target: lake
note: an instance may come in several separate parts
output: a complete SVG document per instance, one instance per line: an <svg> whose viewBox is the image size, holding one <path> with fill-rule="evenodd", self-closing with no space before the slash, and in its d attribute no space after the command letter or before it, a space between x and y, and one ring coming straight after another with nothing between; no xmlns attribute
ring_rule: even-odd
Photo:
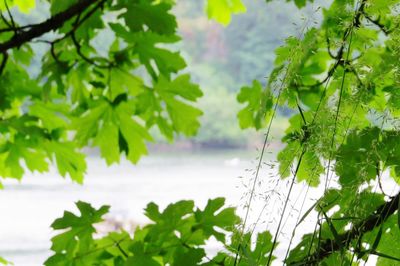
<svg viewBox="0 0 400 266"><path fill-rule="evenodd" d="M252 178L257 160L258 151L246 151L234 150L224 151L153 153L144 159L136 166L124 160L118 165L107 167L104 161L94 156L88 157L88 172L83 186L73 183L68 179L61 178L54 169L46 175L34 174L27 174L21 182L10 180L4 180L5 189L0 191L0 211L1 215L0 238L0 255L13 262L15 266L40 266L50 254L50 239L54 234L50 227L51 223L63 214L64 209L76 211L74 203L79 200L90 202L97 207L104 204L111 205L111 211L107 218L129 227L146 224L149 220L142 214L146 204L153 201L163 208L169 203L184 199L194 199L197 206L203 207L209 198L225 197L229 206L243 206L249 196L248 192L252 186ZM256 232L268 229L274 234L291 179L280 181L276 174L276 167L273 163L273 157L270 153L264 162L252 204L248 226L260 218L255 228ZM303 182L294 186L278 242L285 244L277 246L276 255L281 258L285 255L287 244L300 213L304 213L323 192L322 188L308 188ZM299 241L301 234L313 231L315 223L315 214L311 213L302 223L297 230L293 245ZM395 187L386 175L383 182L387 189ZM208 249L211 253L217 248L211 243ZM244 209L239 207L238 214L244 217ZM368 265L373 265L374 259L368 261ZM278 261L273 265L281 265Z"/></svg>
<svg viewBox="0 0 400 266"><path fill-rule="evenodd" d="M13 262L17 266L42 265L43 261L51 254L49 250L51 237L53 233L49 226L53 220L61 216L64 210L76 210L73 203L80 200L89 202L98 207L103 204L112 205L110 216L113 220L135 224L145 224L147 220L143 213L146 204L153 201L163 207L169 203L184 199L192 199L200 206L204 206L208 198L226 197L228 204L234 205L238 204L243 193L240 176L246 175L245 169L251 166L251 158L256 157L256 153L245 151L224 151L210 152L187 152L152 154L145 158L136 166L126 161L122 161L119 165L107 167L104 161L99 158L93 157L88 157L88 172L83 186L73 183L68 179L62 179L54 170L45 175L35 174L27 174L20 183L14 180L8 180L4 181L5 190L0 191L0 211L1 215L0 240L0 255Z"/></svg>

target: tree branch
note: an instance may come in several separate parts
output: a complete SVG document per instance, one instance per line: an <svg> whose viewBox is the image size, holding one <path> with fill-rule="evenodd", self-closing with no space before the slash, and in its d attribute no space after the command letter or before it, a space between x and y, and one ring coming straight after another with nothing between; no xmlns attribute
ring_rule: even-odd
<svg viewBox="0 0 400 266"><path fill-rule="evenodd" d="M380 21L380 17L379 17L376 19L374 19L370 16L364 11L363 14L368 21L369 21L378 27L385 35L389 35L391 32L391 30L387 29Z"/></svg>
<svg viewBox="0 0 400 266"><path fill-rule="evenodd" d="M333 54L330 45L330 41L329 36L326 36L327 46L328 52L331 57L336 60L333 65L328 71L327 76L323 80L319 81L314 84L310 85L299 85L306 87L316 87L321 85L328 81L332 77L336 70L340 66L345 66L350 60L344 58L345 47L347 39L350 35L354 27L356 28L360 27L361 23L361 16L364 12L367 0L362 0L360 5L356 12L351 26L344 31L341 44L338 50L336 55Z"/></svg>
<svg viewBox="0 0 400 266"><path fill-rule="evenodd" d="M3 52L3 56L0 66L0 75L2 75L6 65L8 59L8 55L7 52Z"/></svg>
<svg viewBox="0 0 400 266"><path fill-rule="evenodd" d="M341 239L338 243L335 239L327 239L321 242L320 246L314 253L300 261L294 262L287 265L312 265L316 264L336 251L340 251L343 247L348 248L352 241L357 239L361 236L379 226L385 222L391 215L395 213L398 209L400 198L400 193L399 193L389 201L383 204L379 207L370 215L364 220L355 225L354 225L352 229L342 234L338 235L337 239Z"/></svg>
<svg viewBox="0 0 400 266"><path fill-rule="evenodd" d="M7 0L4 0L4 3L7 10L8 15L10 19L12 28L15 33L16 31L16 27L13 16L12 15L8 5Z"/></svg>
<svg viewBox="0 0 400 266"><path fill-rule="evenodd" d="M4 53L9 49L19 47L25 43L46 33L57 29L61 27L66 21L83 12L89 7L94 4L102 0L80 0L80 1L66 10L62 12L57 14L45 21L41 23L33 25L29 30L19 32L13 36L10 40L0 44L0 53Z"/></svg>
<svg viewBox="0 0 400 266"><path fill-rule="evenodd" d="M77 40L74 32L71 33L71 38L76 48L77 53L83 60L92 65L99 68L109 68L113 65L112 64L111 62L107 62L107 64L99 64L96 60L89 57L85 55L82 51L81 46L78 40Z"/></svg>

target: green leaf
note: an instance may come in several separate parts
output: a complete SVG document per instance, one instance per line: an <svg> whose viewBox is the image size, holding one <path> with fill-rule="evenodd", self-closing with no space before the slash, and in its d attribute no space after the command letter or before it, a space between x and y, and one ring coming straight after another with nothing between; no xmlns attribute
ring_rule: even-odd
<svg viewBox="0 0 400 266"><path fill-rule="evenodd" d="M394 261L400 262L400 258L392 256L382 253L374 251L371 251L371 254L373 254L379 257L380 258L386 259L393 262ZM385 265L383 264L377 264L380 265ZM393 265L392 263L391 265Z"/></svg>
<svg viewBox="0 0 400 266"><path fill-rule="evenodd" d="M52 223L51 227L56 230L64 229L68 229L68 228L72 229L76 227L85 227L89 225L91 232L93 229L91 225L102 221L101 217L109 211L109 206L103 206L97 210L88 203L80 201L79 200L76 204L81 216L77 216L71 212L65 211L63 217L57 219Z"/></svg>
<svg viewBox="0 0 400 266"><path fill-rule="evenodd" d="M1 256L0 258L0 264L5 265L11 265L13 264L3 258Z"/></svg>
<svg viewBox="0 0 400 266"><path fill-rule="evenodd" d="M166 49L161 48L157 47L159 43L173 43L178 41L180 37L172 36L161 36L156 34L150 33L145 33L129 36L127 41L135 43L134 52L138 54L140 62L145 66L147 70L155 81L157 77L156 71L158 70L160 74L164 75L166 77L170 77L171 73L176 73L186 67L186 64L183 58L181 57L179 52L173 52ZM153 68L154 62L158 69Z"/></svg>
<svg viewBox="0 0 400 266"><path fill-rule="evenodd" d="M46 160L47 158L46 154L42 151L38 150L32 150L26 149L21 151L21 156L24 158L26 165L31 172L37 171L40 173L47 172L49 168Z"/></svg>
<svg viewBox="0 0 400 266"><path fill-rule="evenodd" d="M307 254L307 253L304 252L310 250L310 252L314 252L317 248L318 244L318 238L314 237L312 233L311 234L307 234L303 235L301 240L299 244L295 247L291 249L288 257L285 262L286 265L295 264L295 262L303 261Z"/></svg>
<svg viewBox="0 0 400 266"><path fill-rule="evenodd" d="M340 177L339 181L343 186L350 187L355 187L360 184L376 177L377 171L377 163L379 160L379 155L376 148L379 140L379 128L368 128L359 132L351 132L347 137L346 143L340 147L336 157L336 172Z"/></svg>
<svg viewBox="0 0 400 266"><path fill-rule="evenodd" d="M272 235L267 231L258 233L255 241L253 243L251 233L246 233L242 237L238 231L234 234L231 246L234 251L240 245L239 255L240 254L239 266L256 265L267 265L269 257L272 247ZM275 258L275 256L272 256L272 262Z"/></svg>
<svg viewBox="0 0 400 266"><path fill-rule="evenodd" d="M83 65L70 73L69 72L68 78L72 88L71 97L72 102L75 103L84 103L87 98L89 98L89 91L86 85L85 84L85 80L88 74L87 69L83 67Z"/></svg>
<svg viewBox="0 0 400 266"><path fill-rule="evenodd" d="M143 256L136 256L128 258L125 265L140 266L162 266L157 261L152 258L145 255L141 255Z"/></svg>
<svg viewBox="0 0 400 266"><path fill-rule="evenodd" d="M319 200L317 200L303 215L299 220L296 225L296 227L301 224L314 209L317 205L319 205L321 199Z"/></svg>
<svg viewBox="0 0 400 266"><path fill-rule="evenodd" d="M129 92L130 97L131 96L137 96L143 89L143 84L141 80L137 77L131 74L121 70L117 69L112 69L110 72L110 96L111 94L110 100L113 101L120 95Z"/></svg>
<svg viewBox="0 0 400 266"><path fill-rule="evenodd" d="M194 205L194 201L188 201L182 200L184 201L179 201L173 204L168 205L163 212L160 212L157 205L153 203L148 204L147 208L145 209L145 213L148 218L155 222L160 224L164 223L168 224L169 223L173 225L180 222L183 216L193 212Z"/></svg>
<svg viewBox="0 0 400 266"><path fill-rule="evenodd" d="M196 101L199 97L204 96L198 85L190 82L190 75L184 74L177 77L170 82L164 77L160 75L158 82L155 86L155 88L161 95L166 96L179 96L187 100L192 101Z"/></svg>
<svg viewBox="0 0 400 266"><path fill-rule="evenodd" d="M298 8L302 8L302 7L306 6L306 0L294 0L295 3Z"/></svg>
<svg viewBox="0 0 400 266"><path fill-rule="evenodd" d="M380 226L378 233L372 245L371 249L372 251L376 251L376 249L378 246L380 242L382 235L383 230L383 226Z"/></svg>
<svg viewBox="0 0 400 266"><path fill-rule="evenodd" d="M44 144L50 158L54 158L58 169L61 175L64 177L68 174L72 180L82 184L84 175L86 168L85 155L76 151L76 148L72 142L64 142L48 141L44 143Z"/></svg>
<svg viewBox="0 0 400 266"><path fill-rule="evenodd" d="M199 118L203 113L201 110L176 99L175 98L167 96L163 98L166 104L167 110L169 115L172 122L173 127L175 131L180 132L187 136L192 136L196 134L200 125Z"/></svg>
<svg viewBox="0 0 400 266"><path fill-rule="evenodd" d="M128 10L120 16L124 19L126 24L132 32L144 31L144 29L148 29L157 33L162 34L174 34L177 26L175 16L168 14L172 6L164 2L153 3L155 1L128 1L127 0L128 4L122 6ZM132 19L133 16L136 19Z"/></svg>
<svg viewBox="0 0 400 266"><path fill-rule="evenodd" d="M67 9L78 1L74 0L52 0L52 3L50 9L52 15L54 15L66 10Z"/></svg>
<svg viewBox="0 0 400 266"><path fill-rule="evenodd" d="M290 142L284 149L279 152L277 157L279 162L279 173L281 177L281 178L285 178L289 176L290 176L291 171L291 167L294 161L301 151L301 147L298 142Z"/></svg>
<svg viewBox="0 0 400 266"><path fill-rule="evenodd" d="M130 108L128 104L125 103L118 106L115 111L119 121L120 130L124 139L128 145L127 157L132 163L137 163L141 156L147 154L147 149L145 141L152 141L152 138L145 127L141 125L132 118L129 114Z"/></svg>
<svg viewBox="0 0 400 266"><path fill-rule="evenodd" d="M174 258L174 265L179 266L177 265L193 266L197 266L203 260L206 255L204 249L191 248L191 249L186 250L183 248L178 248Z"/></svg>
<svg viewBox="0 0 400 266"><path fill-rule="evenodd" d="M310 152L305 152L302 158L302 160L297 173L297 179L300 181L305 180L309 185L313 187L317 187L319 185L320 181L320 176L323 172L324 174L324 169L316 153Z"/></svg>
<svg viewBox="0 0 400 266"><path fill-rule="evenodd" d="M65 128L67 125L66 113L68 113L68 106L59 104L45 103L37 101L33 105L29 107L29 112L31 115L39 118L43 126L44 127L51 131L58 128Z"/></svg>
<svg viewBox="0 0 400 266"><path fill-rule="evenodd" d="M80 217L68 211L65 211L63 217L57 219L52 223L51 227L56 230L62 230L63 232L52 238L52 246L51 248L55 254L43 263L48 266L64 265L68 265L74 261L75 257L81 257L84 261L88 257L83 255L95 248L95 245L93 235L96 231L93 225L102 221L102 216L109 212L109 206L103 206L98 209L93 208L90 204L80 201L75 204L80 212Z"/></svg>
<svg viewBox="0 0 400 266"><path fill-rule="evenodd" d="M109 110L104 116L103 122L101 126L98 130L97 134L94 140L94 145L96 145L100 148L101 156L106 159L106 164L110 165L115 162L119 163L120 159L119 138L119 129L116 123L113 113Z"/></svg>
<svg viewBox="0 0 400 266"><path fill-rule="evenodd" d="M350 265L359 266L360 264L355 261L351 261L354 260L355 260L350 252L342 251L344 252L335 252L333 253L322 261L320 264L322 266L327 266L341 264L346 265Z"/></svg>
<svg viewBox="0 0 400 266"><path fill-rule="evenodd" d="M199 109L188 104L183 100L193 101L202 96L202 93L198 86L190 82L190 77L187 75L182 75L170 81L161 75L155 87L156 92L160 95L162 100L166 102L166 109L172 122L171 126L176 132L185 134L187 136L195 135L199 127L200 127L199 118L203 113ZM164 122L158 122L159 127L163 130L167 136L171 136L171 132L168 125Z"/></svg>
<svg viewBox="0 0 400 266"><path fill-rule="evenodd" d="M230 23L231 19L231 14L243 13L246 12L246 8L244 4L243 4L241 0L208 0L207 3L206 9L207 11L208 17L214 19L218 22L226 26Z"/></svg>
<svg viewBox="0 0 400 266"><path fill-rule="evenodd" d="M398 206L397 214L398 218L397 216L398 220L398 225L400 230L400 201L399 199Z"/></svg>
<svg viewBox="0 0 400 266"><path fill-rule="evenodd" d="M239 123L241 128L245 128L254 127L258 130L265 126L271 112L274 103L274 99L269 89L263 90L260 82L254 79L252 87L242 87L240 92L237 97L238 103L247 103L247 106L241 110L238 114Z"/></svg>
<svg viewBox="0 0 400 266"><path fill-rule="evenodd" d="M97 101L95 106L93 106L86 111L85 113L78 117L73 120L71 127L76 130L75 140L78 145L82 146L86 145L91 138L96 135L98 128L98 124L99 122L110 107L106 101Z"/></svg>
<svg viewBox="0 0 400 266"><path fill-rule="evenodd" d="M20 180L22 177L24 173L24 170L20 164L19 160L20 156L19 150L18 146L12 146L7 155L7 159L5 160L5 164L6 164L8 169L9 169L10 176L14 177Z"/></svg>
<svg viewBox="0 0 400 266"><path fill-rule="evenodd" d="M225 242L225 238L223 234L215 230L216 226L222 229L227 229L232 228L240 221L239 217L235 215L235 211L234 208L226 208L221 210L225 203L225 198L217 198L212 200L208 200L208 203L203 211L199 210L196 211L195 214L196 219L199 224L204 232L207 238L213 235L217 238L216 239L222 242Z"/></svg>
<svg viewBox="0 0 400 266"><path fill-rule="evenodd" d="M332 222L331 218L322 210L322 213L325 218L326 221L332 234L334 237L336 244L339 245L341 244L341 238L340 240L339 235L335 227ZM341 246L340 249L342 250L345 248Z"/></svg>
<svg viewBox="0 0 400 266"><path fill-rule="evenodd" d="M22 13L28 13L32 10L31 9L35 8L35 1L33 0L15 0L10 3L12 3L11 6L14 5L16 5ZM4 3L1 3L0 5L0 9L3 10L5 9L5 7ZM10 7L10 4L9 5Z"/></svg>

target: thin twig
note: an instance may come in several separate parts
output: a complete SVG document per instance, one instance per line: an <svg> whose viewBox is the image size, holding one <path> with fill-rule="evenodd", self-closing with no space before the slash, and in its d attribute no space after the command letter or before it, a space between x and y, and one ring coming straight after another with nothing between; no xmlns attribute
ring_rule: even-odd
<svg viewBox="0 0 400 266"><path fill-rule="evenodd" d="M376 19L374 19L370 16L364 11L363 10L363 15L364 15L366 19L378 27L385 35L388 35L393 31L388 29L380 22L380 17L379 17Z"/></svg>

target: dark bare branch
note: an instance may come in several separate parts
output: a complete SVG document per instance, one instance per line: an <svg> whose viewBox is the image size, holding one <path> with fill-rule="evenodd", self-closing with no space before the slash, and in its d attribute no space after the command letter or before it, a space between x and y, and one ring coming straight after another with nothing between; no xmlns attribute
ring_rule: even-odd
<svg viewBox="0 0 400 266"><path fill-rule="evenodd" d="M3 53L8 50L14 48L19 47L35 38L39 37L46 33L57 29L61 27L65 22L83 12L92 5L100 2L104 2L104 0L81 0L66 10L62 12L57 14L45 21L41 23L33 25L30 29L25 31L21 31L16 34L9 40L0 44L0 53Z"/></svg>
<svg viewBox="0 0 400 266"><path fill-rule="evenodd" d="M366 233L371 231L385 222L391 215L395 213L398 209L400 198L400 192L396 196L391 198L391 200L383 204L379 207L371 214L367 218L355 225L354 225L352 229L342 234L338 235L339 242L334 239L321 240L319 247L314 253L307 257L302 261L294 262L287 265L311 265L318 264L318 262L329 256L333 253L341 250L343 247L348 248L352 241L356 240L360 238Z"/></svg>
<svg viewBox="0 0 400 266"><path fill-rule="evenodd" d="M7 52L3 52L3 56L0 66L0 74L1 76L4 70L8 59L8 55Z"/></svg>

